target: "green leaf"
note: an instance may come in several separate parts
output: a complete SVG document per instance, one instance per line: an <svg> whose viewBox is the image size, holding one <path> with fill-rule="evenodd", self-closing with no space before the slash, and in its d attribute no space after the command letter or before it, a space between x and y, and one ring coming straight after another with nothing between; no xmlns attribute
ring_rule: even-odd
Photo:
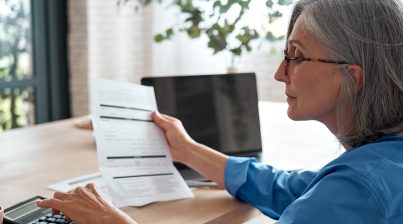
<svg viewBox="0 0 403 224"><path fill-rule="evenodd" d="M252 0L246 0L248 1L242 0L238 0L236 1L232 1L237 3L238 3L238 4L241 8L241 10L244 10L249 9L249 5L251 1Z"/></svg>
<svg viewBox="0 0 403 224"><path fill-rule="evenodd" d="M171 38L174 34L173 28L170 28L166 30L166 36L167 38Z"/></svg>
<svg viewBox="0 0 403 224"><path fill-rule="evenodd" d="M281 40L285 38L285 35L280 35L282 36L277 37L277 40Z"/></svg>
<svg viewBox="0 0 403 224"><path fill-rule="evenodd" d="M222 37L215 35L211 35L213 36L209 36L208 47L213 49L214 51L213 53L215 54L227 48L227 42L226 38L222 38Z"/></svg>
<svg viewBox="0 0 403 224"><path fill-rule="evenodd" d="M191 26L187 31L189 37L193 38L197 38L200 37L201 33L201 31L199 27L197 26Z"/></svg>
<svg viewBox="0 0 403 224"><path fill-rule="evenodd" d="M162 34L158 34L154 36L154 41L158 43L162 42L164 40L164 36Z"/></svg>
<svg viewBox="0 0 403 224"><path fill-rule="evenodd" d="M265 39L269 41L275 41L284 39L285 36L283 35L278 37L274 36L272 32L267 32L266 35Z"/></svg>
<svg viewBox="0 0 403 224"><path fill-rule="evenodd" d="M272 32L267 32L266 37L265 38L270 41L275 41L276 39Z"/></svg>
<svg viewBox="0 0 403 224"><path fill-rule="evenodd" d="M273 1L272 0L268 0L266 1L266 5L268 8L272 8L273 4Z"/></svg>
<svg viewBox="0 0 403 224"><path fill-rule="evenodd" d="M293 3L293 0L278 0L278 4L281 5L289 5Z"/></svg>
<svg viewBox="0 0 403 224"><path fill-rule="evenodd" d="M242 50L239 46L238 48L231 49L230 51L235 55L240 56L242 52Z"/></svg>
<svg viewBox="0 0 403 224"><path fill-rule="evenodd" d="M220 8L221 7L221 3L220 0L218 0L214 2L213 5L213 9L217 8L216 7Z"/></svg>
<svg viewBox="0 0 403 224"><path fill-rule="evenodd" d="M280 11L276 10L274 12L270 12L268 15L269 19L269 23L271 23L275 21L277 19L282 17L282 13Z"/></svg>

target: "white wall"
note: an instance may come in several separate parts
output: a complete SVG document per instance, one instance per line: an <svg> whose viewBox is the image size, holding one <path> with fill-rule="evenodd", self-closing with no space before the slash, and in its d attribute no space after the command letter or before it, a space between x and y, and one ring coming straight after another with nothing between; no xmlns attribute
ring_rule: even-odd
<svg viewBox="0 0 403 224"><path fill-rule="evenodd" d="M151 35L152 11L150 8L146 10L135 12L132 2L127 3L124 7L118 7L115 1L110 1L88 0L88 19L89 73L91 77L99 77L110 78L128 81L137 82L141 76L150 72L151 51L150 50L152 43Z"/></svg>
<svg viewBox="0 0 403 224"><path fill-rule="evenodd" d="M153 43L152 48L152 75L176 75L199 74L226 73L226 55L222 54L212 55L212 50L207 48L207 38L203 37L198 39L190 39L185 33L176 33L172 40L164 41L160 43ZM163 32L169 27L179 22L179 20L175 10L171 8L167 9L165 5L154 5L153 33L155 34Z"/></svg>

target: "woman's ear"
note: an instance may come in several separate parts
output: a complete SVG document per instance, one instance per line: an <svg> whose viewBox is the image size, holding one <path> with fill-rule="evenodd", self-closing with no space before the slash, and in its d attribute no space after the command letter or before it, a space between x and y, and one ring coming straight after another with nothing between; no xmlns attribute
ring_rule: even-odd
<svg viewBox="0 0 403 224"><path fill-rule="evenodd" d="M350 74L352 77L354 81L355 92L358 92L363 86L365 81L364 72L363 68L359 65L355 64L350 64L352 65L348 65L347 69Z"/></svg>

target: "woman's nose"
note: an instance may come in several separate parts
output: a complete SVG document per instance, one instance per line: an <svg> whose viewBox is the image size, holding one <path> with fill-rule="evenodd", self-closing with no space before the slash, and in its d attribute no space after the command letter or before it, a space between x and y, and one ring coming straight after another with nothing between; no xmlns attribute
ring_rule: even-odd
<svg viewBox="0 0 403 224"><path fill-rule="evenodd" d="M281 60L283 61L279 64L277 71L275 72L274 79L277 81L288 83L289 79L289 78L286 74L286 64L285 60Z"/></svg>

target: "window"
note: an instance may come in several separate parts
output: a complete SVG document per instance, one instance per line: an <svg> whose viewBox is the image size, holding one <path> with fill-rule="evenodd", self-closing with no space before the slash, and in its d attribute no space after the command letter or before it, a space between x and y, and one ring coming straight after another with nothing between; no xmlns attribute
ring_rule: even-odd
<svg viewBox="0 0 403 224"><path fill-rule="evenodd" d="M34 5L32 0L2 0L0 4L0 45L0 132L9 129L27 126L68 117L69 113L67 72L66 27L66 1L36 0Z"/></svg>

